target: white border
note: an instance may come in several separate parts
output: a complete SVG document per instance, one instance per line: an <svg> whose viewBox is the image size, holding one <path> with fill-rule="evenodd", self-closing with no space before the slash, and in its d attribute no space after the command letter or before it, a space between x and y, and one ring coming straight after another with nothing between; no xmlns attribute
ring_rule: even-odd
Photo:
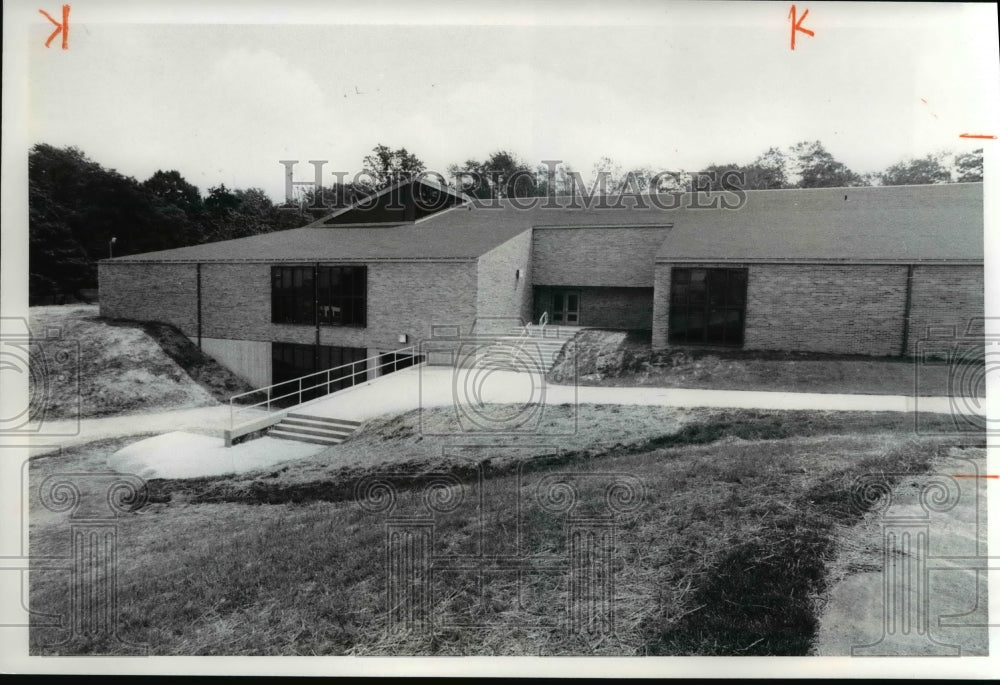
<svg viewBox="0 0 1000 685"><path fill-rule="evenodd" d="M991 641L994 656L986 658L758 658L723 657L655 658L576 658L466 657L462 658L258 657L160 657L138 658L69 657L50 658L26 657L27 630L2 629L0 671L20 673L106 673L368 675L583 675L599 677L767 676L844 677L989 677L999 672L997 629L992 628ZM691 4L630 0L608 3L597 0L566 0L546 3L509 0L490 0L474 4L452 0L417 4L398 1L336 2L220 2L216 0L183 0L175 2L108 0L81 0L73 5L73 18L91 23L260 24L401 24L424 25L502 24L512 26L564 25L593 26L703 25L704 15ZM3 40L2 265L0 272L0 314L6 317L27 317L27 100L27 25L45 21L36 12L41 6L51 12L67 0L21 0L4 2ZM1000 281L992 271L998 246L1000 175L996 173L1000 141L984 141L986 174L985 195L986 231L986 312L996 316L1000 299ZM726 13L727 3L718 3L717 25L747 25L791 3L734 3L740 12ZM889 25L906 5L851 3L850 23ZM985 45L997 46L996 6L966 6L984 15L982 39ZM20 542L20 529L7 516L0 527L0 554L9 555L15 538ZM20 495L19 477L11 482L9 465L17 460L0 460L0 482L10 503L11 487ZM983 93L985 107L997 112L1000 71L995 64L991 91ZM996 421L997 378L989 378L989 415ZM989 481L990 512L996 512L1000 481ZM1000 616L1000 591L990 597L990 617ZM997 554L1000 528L990 525L990 549ZM988 473L1000 473L996 449L990 449ZM23 396L27 388L7 386L0 397ZM8 573L0 574L4 594L10 592Z"/></svg>

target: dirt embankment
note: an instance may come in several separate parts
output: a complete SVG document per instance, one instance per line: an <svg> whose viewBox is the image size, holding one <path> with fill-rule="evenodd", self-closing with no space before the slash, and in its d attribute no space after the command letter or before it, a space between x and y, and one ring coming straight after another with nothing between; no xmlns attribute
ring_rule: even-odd
<svg viewBox="0 0 1000 685"><path fill-rule="evenodd" d="M972 381L983 376L983 360L978 358L960 359L957 363L935 360L796 352L746 350L735 348L701 347L670 348L653 352L649 332L588 329L580 332L558 357L547 378L551 383L599 386L663 387L708 389L925 396L948 396L956 391L969 394L968 401L974 403L984 392Z"/></svg>
<svg viewBox="0 0 1000 685"><path fill-rule="evenodd" d="M166 324L101 319L97 305L68 305L30 308L30 327L32 332L30 388L39 401L32 405L33 418L83 418L125 413L210 406L227 400L230 395L249 389L249 385L202 352L177 329Z"/></svg>

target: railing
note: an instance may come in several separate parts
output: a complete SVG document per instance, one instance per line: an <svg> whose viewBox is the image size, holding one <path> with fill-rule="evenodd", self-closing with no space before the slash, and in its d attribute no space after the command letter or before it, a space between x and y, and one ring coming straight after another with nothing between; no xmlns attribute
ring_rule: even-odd
<svg viewBox="0 0 1000 685"><path fill-rule="evenodd" d="M301 377L273 384L235 395L230 398L230 427L235 428L237 421L237 416L250 411L260 412L262 407L267 416L285 409L272 410L272 405L289 398L297 397L295 404L303 404L303 394L323 388L327 390L308 400L332 394L347 388L342 384L349 379L351 388L357 384L356 376L363 374L366 379L369 371L391 366L389 373L399 370L401 364L405 364L404 368L414 365L419 357L413 345L388 352L370 356L366 358L321 371L311 373ZM237 407L237 400L266 392L266 399L252 404L241 404ZM298 387L291 392L275 396L272 390L295 383ZM369 361L392 355L392 360L369 367ZM334 377L333 373L350 367L351 373ZM311 382L323 378L312 385L303 385L306 380ZM331 385L337 388L331 391Z"/></svg>
<svg viewBox="0 0 1000 685"><path fill-rule="evenodd" d="M514 348L514 352L513 357L514 361L520 359L524 354L523 348L525 341L531 339L531 332L533 328L533 324L530 320L522 327L522 331ZM541 337L545 336L545 328L548 323L549 317L547 310L539 317L539 328Z"/></svg>
<svg viewBox="0 0 1000 685"><path fill-rule="evenodd" d="M523 328L521 333L518 337L517 343L514 347L513 361L516 361L523 355L523 346L525 341L532 338L530 332L533 324L529 321Z"/></svg>

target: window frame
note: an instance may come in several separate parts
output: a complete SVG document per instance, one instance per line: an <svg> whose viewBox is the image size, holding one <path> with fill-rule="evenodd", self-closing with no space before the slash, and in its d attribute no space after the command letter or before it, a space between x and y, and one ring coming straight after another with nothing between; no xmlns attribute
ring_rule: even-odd
<svg viewBox="0 0 1000 685"><path fill-rule="evenodd" d="M293 265L271 265L271 322L275 324L367 328L367 265L349 264L297 264ZM338 322L325 315L324 308L330 308L342 313L347 312L346 319ZM335 280L339 287L331 285Z"/></svg>
<svg viewBox="0 0 1000 685"><path fill-rule="evenodd" d="M672 345L742 348L745 342L747 295L749 280L749 269L745 267L694 266L690 267L671 267L670 296L668 304L668 343ZM721 335L713 335L713 326L717 328ZM734 325L738 316L738 334Z"/></svg>

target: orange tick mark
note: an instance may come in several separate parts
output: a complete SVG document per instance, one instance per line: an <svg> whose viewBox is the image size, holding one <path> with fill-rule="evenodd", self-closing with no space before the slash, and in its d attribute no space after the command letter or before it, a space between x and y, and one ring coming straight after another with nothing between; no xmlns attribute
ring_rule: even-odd
<svg viewBox="0 0 1000 685"><path fill-rule="evenodd" d="M796 32L800 31L809 36L813 36L815 35L814 31L803 27L802 24L809 12L807 8L800 17L796 19L797 13L797 9L795 5L792 5L789 12L788 17L792 24L791 35L791 50L795 51L796 37Z"/></svg>
<svg viewBox="0 0 1000 685"><path fill-rule="evenodd" d="M57 27L50 35L45 43L45 47L48 48L53 39L61 33L62 37L61 46L63 50L68 49L68 34L70 5L63 5L61 9L62 11L62 22L56 21L53 17L43 10L39 9L38 11Z"/></svg>
<svg viewBox="0 0 1000 685"><path fill-rule="evenodd" d="M963 133L958 137L962 138L979 139L996 139L997 137L996 135L982 134L975 134Z"/></svg>
<svg viewBox="0 0 1000 685"><path fill-rule="evenodd" d="M952 477L959 478L979 478L996 479L1000 479L1000 475L995 474L983 475L954 474L952 474Z"/></svg>

